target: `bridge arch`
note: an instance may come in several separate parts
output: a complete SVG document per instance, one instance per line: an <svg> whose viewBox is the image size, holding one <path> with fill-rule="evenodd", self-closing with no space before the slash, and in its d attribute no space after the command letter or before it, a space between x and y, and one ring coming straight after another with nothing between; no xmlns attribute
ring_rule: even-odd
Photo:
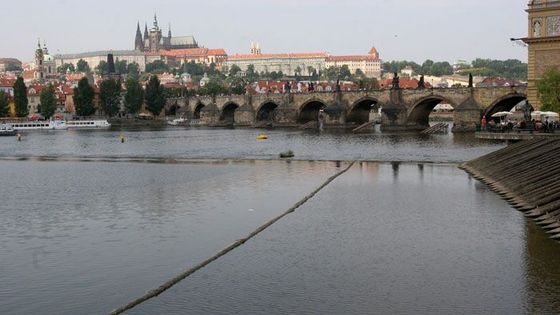
<svg viewBox="0 0 560 315"><path fill-rule="evenodd" d="M235 111L240 107L237 103L233 102L227 102L223 107L220 116L220 121L221 123L234 124L235 122Z"/></svg>
<svg viewBox="0 0 560 315"><path fill-rule="evenodd" d="M193 116L192 118L196 120L201 118L201 110L206 106L199 100L198 100L194 108L193 112Z"/></svg>
<svg viewBox="0 0 560 315"><path fill-rule="evenodd" d="M318 121L319 110L326 108L327 106L323 101L319 99L313 98L303 103L299 110L297 121L298 123L305 124L312 121Z"/></svg>
<svg viewBox="0 0 560 315"><path fill-rule="evenodd" d="M488 117L498 112L503 111L509 111L514 108L514 106L523 101L527 99L527 97L525 94L517 93L510 93L496 100L484 111L484 115Z"/></svg>
<svg viewBox="0 0 560 315"><path fill-rule="evenodd" d="M256 122L274 121L275 112L279 105L275 102L271 100L266 100L259 105L256 112Z"/></svg>
<svg viewBox="0 0 560 315"><path fill-rule="evenodd" d="M370 111L379 109L379 103L378 99L371 97L363 97L353 103L350 109L346 118L346 122L351 123L362 124L368 122L370 118Z"/></svg>
<svg viewBox="0 0 560 315"><path fill-rule="evenodd" d="M443 102L450 104L455 109L457 105L444 96L436 95L430 95L417 100L414 104L409 112L407 122L415 124L420 127L429 127L429 117L435 107L439 104Z"/></svg>

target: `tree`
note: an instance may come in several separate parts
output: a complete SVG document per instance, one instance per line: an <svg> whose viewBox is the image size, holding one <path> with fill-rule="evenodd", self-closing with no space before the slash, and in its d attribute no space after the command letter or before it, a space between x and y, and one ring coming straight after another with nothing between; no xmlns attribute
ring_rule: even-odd
<svg viewBox="0 0 560 315"><path fill-rule="evenodd" d="M549 111L560 112L560 71L556 68L550 68L544 73L542 78L537 82L537 88L543 111Z"/></svg>
<svg viewBox="0 0 560 315"><path fill-rule="evenodd" d="M229 94L229 90L225 87L222 81L215 77L214 77L203 87L199 90L199 94L202 95L214 95L225 94Z"/></svg>
<svg viewBox="0 0 560 315"><path fill-rule="evenodd" d="M124 99L125 108L128 113L135 114L139 112L141 108L144 101L144 91L138 79L134 77L130 77L126 80L125 85L126 91Z"/></svg>
<svg viewBox="0 0 560 315"><path fill-rule="evenodd" d="M138 78L140 71L140 67L138 63L134 62L131 63L127 65L127 72L129 76L136 78Z"/></svg>
<svg viewBox="0 0 560 315"><path fill-rule="evenodd" d="M229 72L229 76L232 77L236 76L241 70L240 67L235 64L233 64L230 69Z"/></svg>
<svg viewBox="0 0 560 315"><path fill-rule="evenodd" d="M95 69L96 73L101 74L105 74L109 72L109 67L107 62L103 60L102 60Z"/></svg>
<svg viewBox="0 0 560 315"><path fill-rule="evenodd" d="M8 96L4 91L0 90L0 117L4 117L8 116L9 112L9 103Z"/></svg>
<svg viewBox="0 0 560 315"><path fill-rule="evenodd" d="M65 74L69 72L75 72L75 68L73 64L69 63L65 63L63 64L57 68L57 72L61 74Z"/></svg>
<svg viewBox="0 0 560 315"><path fill-rule="evenodd" d="M432 71L432 66L434 65L434 61L433 61L429 59L425 60L421 67L421 73L424 74L430 75Z"/></svg>
<svg viewBox="0 0 560 315"><path fill-rule="evenodd" d="M246 76L249 82L255 82L259 77L259 73L255 71L255 66L252 64L247 65Z"/></svg>
<svg viewBox="0 0 560 315"><path fill-rule="evenodd" d="M16 116L23 117L27 116L29 112L28 107L27 88L22 77L18 77L14 85L14 96Z"/></svg>
<svg viewBox="0 0 560 315"><path fill-rule="evenodd" d="M106 115L112 117L119 112L120 108L121 99L120 95L121 87L121 83L113 78L109 78L100 83L100 89L100 95L99 95L102 107Z"/></svg>
<svg viewBox="0 0 560 315"><path fill-rule="evenodd" d="M76 66L76 70L79 72L90 72L90 68L88 63L85 60L81 59L77 62Z"/></svg>
<svg viewBox="0 0 560 315"><path fill-rule="evenodd" d="M89 116L95 114L95 108L93 103L94 95L94 91L93 87L89 85L88 79L84 77L78 82L78 86L74 90L74 94L73 99L75 107L76 114L80 116Z"/></svg>
<svg viewBox="0 0 560 315"><path fill-rule="evenodd" d="M236 77L234 77L230 84L230 89L232 94L240 95L245 94L246 88L246 83L244 79Z"/></svg>
<svg viewBox="0 0 560 315"><path fill-rule="evenodd" d="M42 90L40 97L40 107L39 111L41 115L42 115L46 118L50 118L55 113L56 107L56 99L54 86L50 83L47 87Z"/></svg>
<svg viewBox="0 0 560 315"><path fill-rule="evenodd" d="M116 73L120 74L124 74L128 73L127 65L127 61L125 60L117 60L115 63L115 69Z"/></svg>
<svg viewBox="0 0 560 315"><path fill-rule="evenodd" d="M166 99L164 93L164 89L156 75L150 76L150 78L146 87L145 98L148 110L155 116L159 116L166 102Z"/></svg>
<svg viewBox="0 0 560 315"><path fill-rule="evenodd" d="M169 70L168 66L161 60L156 60L151 63L146 64L146 72L150 73L154 73L159 72L157 73L162 73Z"/></svg>

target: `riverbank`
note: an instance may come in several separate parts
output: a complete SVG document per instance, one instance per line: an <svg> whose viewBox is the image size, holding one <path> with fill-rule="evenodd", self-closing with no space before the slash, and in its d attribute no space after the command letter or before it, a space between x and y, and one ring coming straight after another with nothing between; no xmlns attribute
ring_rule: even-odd
<svg viewBox="0 0 560 315"><path fill-rule="evenodd" d="M553 240L560 241L560 181L560 139L539 138L520 142L463 164L460 167L485 184L501 196L515 208L523 212L527 217L531 218L547 232Z"/></svg>

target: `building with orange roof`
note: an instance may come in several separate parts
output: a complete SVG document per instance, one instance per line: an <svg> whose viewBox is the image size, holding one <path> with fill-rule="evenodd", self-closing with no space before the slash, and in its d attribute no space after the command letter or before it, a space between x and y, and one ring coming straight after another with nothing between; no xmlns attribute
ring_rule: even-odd
<svg viewBox="0 0 560 315"><path fill-rule="evenodd" d="M359 68L367 77L374 78L381 78L382 66L382 62L380 58L379 59L379 54L376 48L372 47L367 55L360 55L338 56L330 56L326 58L325 64L326 68L333 67L338 67L347 66L352 74L355 74Z"/></svg>

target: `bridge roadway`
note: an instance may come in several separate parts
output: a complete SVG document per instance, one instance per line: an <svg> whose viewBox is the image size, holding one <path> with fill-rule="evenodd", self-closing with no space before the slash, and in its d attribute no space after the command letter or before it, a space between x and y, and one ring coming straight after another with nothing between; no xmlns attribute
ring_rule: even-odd
<svg viewBox="0 0 560 315"><path fill-rule="evenodd" d="M474 131L483 114L490 115L496 112L510 110L517 104L526 99L527 88L523 86L506 87L449 88L435 89L406 89L359 91L347 91L272 94L201 96L168 99L165 111L182 113L188 118L198 120L200 125L211 126L256 126L260 125L295 126L317 121L320 109L324 110L324 127L351 127L370 121L370 112L381 112L381 127L385 130L419 130L427 128L429 116L435 106L440 103L447 103L454 107L454 132Z"/></svg>

